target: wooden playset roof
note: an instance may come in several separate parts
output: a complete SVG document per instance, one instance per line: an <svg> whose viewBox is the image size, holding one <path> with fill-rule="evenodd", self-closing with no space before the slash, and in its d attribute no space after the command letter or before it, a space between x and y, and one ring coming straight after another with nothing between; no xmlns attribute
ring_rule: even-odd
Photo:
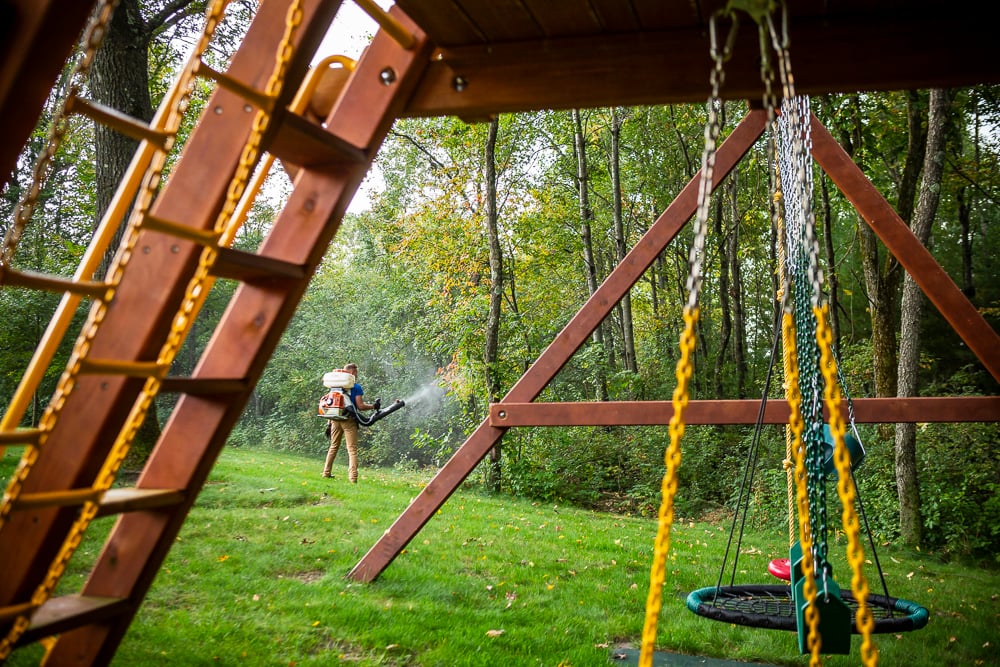
<svg viewBox="0 0 1000 667"><path fill-rule="evenodd" d="M411 115L455 114L466 117L517 110L705 101L709 92L711 16L729 4L724 0L397 0L396 4L424 30L439 50L406 110ZM985 2L951 3L940 0L793 0L788 3L788 35L797 93L806 94L959 86L1000 81ZM732 57L727 62L722 96L729 99L759 99L762 91L757 27L748 13L738 12L742 16ZM719 18L717 34L720 47L733 22ZM755 4L750 0L733 4Z"/></svg>

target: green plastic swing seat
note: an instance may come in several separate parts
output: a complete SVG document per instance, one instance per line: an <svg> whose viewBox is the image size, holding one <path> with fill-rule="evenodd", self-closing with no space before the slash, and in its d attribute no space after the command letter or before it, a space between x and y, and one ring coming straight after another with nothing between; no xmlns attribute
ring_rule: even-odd
<svg viewBox="0 0 1000 667"><path fill-rule="evenodd" d="M743 585L701 588L690 593L686 602L688 609L694 613L707 618L749 627L797 631L795 605L790 586L781 584ZM918 630L926 626L929 616L928 610L915 602L883 595L870 594L866 600L874 618L874 633L895 633ZM849 590L842 590L841 597L851 610L852 617L851 626L853 634L860 634L853 619L857 609L857 601Z"/></svg>

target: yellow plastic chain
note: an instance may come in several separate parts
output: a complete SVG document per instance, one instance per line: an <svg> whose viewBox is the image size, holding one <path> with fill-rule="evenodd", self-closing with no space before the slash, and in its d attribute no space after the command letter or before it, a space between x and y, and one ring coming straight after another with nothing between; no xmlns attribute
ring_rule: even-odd
<svg viewBox="0 0 1000 667"><path fill-rule="evenodd" d="M810 651L810 667L816 667L821 664L822 637L819 631L819 614L815 604L817 593L812 552L812 537L809 519L810 512L807 482L808 476L805 460L805 448L802 438L805 426L801 411L802 403L798 370L795 323L793 313L786 311L782 317L782 336L785 347L784 355L785 387L790 412L788 429L791 434L792 444L791 448L794 459L794 476L798 514L798 533L803 556L801 569L804 579L803 591L807 602L804 612L808 627L807 646Z"/></svg>
<svg viewBox="0 0 1000 667"><path fill-rule="evenodd" d="M789 285L787 276L785 223L784 216L781 212L784 200L778 159L775 159L774 172L774 187L773 200L774 222L778 241L776 249L776 261L779 287L775 299L784 308L786 301L786 289ZM791 425L787 424L785 430L785 458L783 465L786 477L789 547L793 545L797 536L796 505L796 491L794 471L794 438ZM793 365L790 358L794 351L794 326L793 324L791 344L788 339L788 332L782 327L783 370L786 383L794 369L797 379L797 363ZM775 133L774 121L772 119L772 138ZM775 153L777 153L777 146L772 143Z"/></svg>
<svg viewBox="0 0 1000 667"><path fill-rule="evenodd" d="M855 622L862 635L861 655L864 667L874 667L878 664L879 652L872 640L874 622L871 610L867 603L870 588L863 570L865 556L860 537L860 523L855 507L856 496L852 477L850 456L844 441L846 428L841 409L841 394L837 372L837 363L832 351L832 333L828 323L829 305L825 304L813 309L817 322L817 336L821 352L821 368L825 382L824 399L829 415L829 427L834 440L834 460L838 475L837 489L842 505L842 524L848 541L847 554L852 571L852 591L858 605Z"/></svg>
<svg viewBox="0 0 1000 667"><path fill-rule="evenodd" d="M689 401L689 385L693 372L693 357L696 347L695 329L699 318L699 308L685 308L683 315L685 327L680 339L680 355L676 370L677 385L672 396L673 413L669 423L670 444L665 453L665 471L661 486L662 500L658 515L658 529L655 541L639 661L639 667L651 667L656 639L658 620L662 605L662 590L665 578L667 557L670 545L670 533L674 516L674 499L677 489L677 473L682 457L680 445L685 429L684 415Z"/></svg>

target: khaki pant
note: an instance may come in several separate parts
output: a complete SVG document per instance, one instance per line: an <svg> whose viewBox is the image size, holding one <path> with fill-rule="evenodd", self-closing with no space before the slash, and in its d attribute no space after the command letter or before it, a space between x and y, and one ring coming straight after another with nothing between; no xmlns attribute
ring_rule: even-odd
<svg viewBox="0 0 1000 667"><path fill-rule="evenodd" d="M343 439L345 441L348 454L348 475L350 483L356 483L358 476L357 446L358 438L358 422L354 419L343 421L331 420L331 440L323 471L324 478L330 476L333 464Z"/></svg>

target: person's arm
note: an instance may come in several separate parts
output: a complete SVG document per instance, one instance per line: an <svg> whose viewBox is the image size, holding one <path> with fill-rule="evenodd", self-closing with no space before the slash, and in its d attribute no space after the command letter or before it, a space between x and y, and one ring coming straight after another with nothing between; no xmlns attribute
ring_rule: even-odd
<svg viewBox="0 0 1000 667"><path fill-rule="evenodd" d="M360 410L368 410L379 409L376 405L372 404L368 404L364 399L364 394L360 394L355 397L355 406Z"/></svg>

